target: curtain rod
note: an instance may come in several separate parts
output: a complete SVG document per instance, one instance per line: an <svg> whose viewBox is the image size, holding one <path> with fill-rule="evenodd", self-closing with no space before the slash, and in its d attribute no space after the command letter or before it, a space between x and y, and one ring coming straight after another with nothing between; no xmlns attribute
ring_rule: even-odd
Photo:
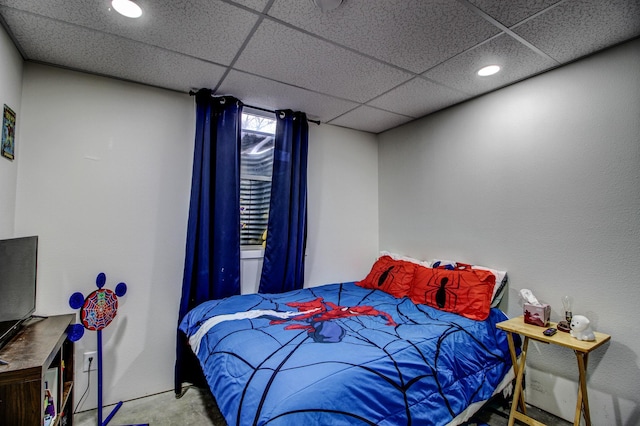
<svg viewBox="0 0 640 426"><path fill-rule="evenodd" d="M275 114L277 112L276 111L264 108L254 106L245 104L243 102L243 106L254 109L258 110ZM319 125L322 123L318 120L312 120L308 118L307 117L307 121ZM189 96L193 96L197 94L197 92L193 91L189 91Z"/></svg>

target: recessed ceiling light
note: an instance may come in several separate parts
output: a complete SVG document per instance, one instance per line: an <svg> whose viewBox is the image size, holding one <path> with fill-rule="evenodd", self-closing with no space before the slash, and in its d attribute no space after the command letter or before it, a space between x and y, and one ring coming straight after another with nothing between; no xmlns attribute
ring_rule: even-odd
<svg viewBox="0 0 640 426"><path fill-rule="evenodd" d="M489 76L495 74L501 70L500 66L496 65L490 65L480 69L477 73L477 75L482 76Z"/></svg>
<svg viewBox="0 0 640 426"><path fill-rule="evenodd" d="M113 7L116 11L124 16L131 18L139 18L142 14L142 10L137 4L130 0L113 0L111 3Z"/></svg>

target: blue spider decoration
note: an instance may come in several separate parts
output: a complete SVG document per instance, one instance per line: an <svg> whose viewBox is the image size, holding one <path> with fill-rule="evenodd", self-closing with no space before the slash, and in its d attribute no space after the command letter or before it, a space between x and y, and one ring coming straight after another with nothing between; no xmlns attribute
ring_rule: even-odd
<svg viewBox="0 0 640 426"><path fill-rule="evenodd" d="M86 299L81 292L76 292L71 295L69 301L71 308L80 310L81 324L76 324L70 325L67 331L67 335L68 339L74 342L80 339L83 335L85 329L97 332L98 394L98 426L106 426L111 419L122 405L122 401L118 402L111 412L103 422L102 385L102 330L110 324L116 316L118 307L118 298L126 295L127 287L123 281L116 285L115 292L109 289L105 289L106 277L105 273L101 272L96 276L96 284L98 289L89 294Z"/></svg>

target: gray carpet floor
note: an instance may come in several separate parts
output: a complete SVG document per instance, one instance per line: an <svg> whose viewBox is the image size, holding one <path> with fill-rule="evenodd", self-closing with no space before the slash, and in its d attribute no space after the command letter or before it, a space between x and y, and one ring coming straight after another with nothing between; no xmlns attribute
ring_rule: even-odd
<svg viewBox="0 0 640 426"><path fill-rule="evenodd" d="M124 402L109 423L109 426L146 424L157 426L171 426L175 425L194 426L226 426L226 422L220 413L214 400L209 391L191 386L186 389L181 398L176 398L175 393L170 391ZM97 426L97 410L90 410L74 414L74 426ZM113 406L104 407L103 414L103 422L113 409Z"/></svg>
<svg viewBox="0 0 640 426"><path fill-rule="evenodd" d="M194 426L226 426L224 419L218 410L216 403L208 390L192 386L185 388L182 398L176 398L173 391L162 393L124 402L109 423L110 426L148 424L154 426L171 426L175 425ZM509 403L501 399L496 399L488 404L478 413L465 426L487 425L492 426L504 426L508 424ZM534 407L527 407L528 414L547 425L554 426L567 426L571 423L538 409ZM97 424L97 409L74 414L74 426L93 426ZM104 407L103 414L103 422L112 410L112 407Z"/></svg>

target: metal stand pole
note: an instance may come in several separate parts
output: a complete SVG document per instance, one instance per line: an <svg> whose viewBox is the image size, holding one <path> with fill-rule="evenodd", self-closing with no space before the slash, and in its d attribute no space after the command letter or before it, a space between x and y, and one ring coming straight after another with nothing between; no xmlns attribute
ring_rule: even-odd
<svg viewBox="0 0 640 426"><path fill-rule="evenodd" d="M102 420L103 416L103 399L102 386L103 382L102 375L102 329L97 330L97 347L98 368L97 366L98 374L98 426L106 426L120 408L123 403L122 401L118 402L114 408L104 421Z"/></svg>

